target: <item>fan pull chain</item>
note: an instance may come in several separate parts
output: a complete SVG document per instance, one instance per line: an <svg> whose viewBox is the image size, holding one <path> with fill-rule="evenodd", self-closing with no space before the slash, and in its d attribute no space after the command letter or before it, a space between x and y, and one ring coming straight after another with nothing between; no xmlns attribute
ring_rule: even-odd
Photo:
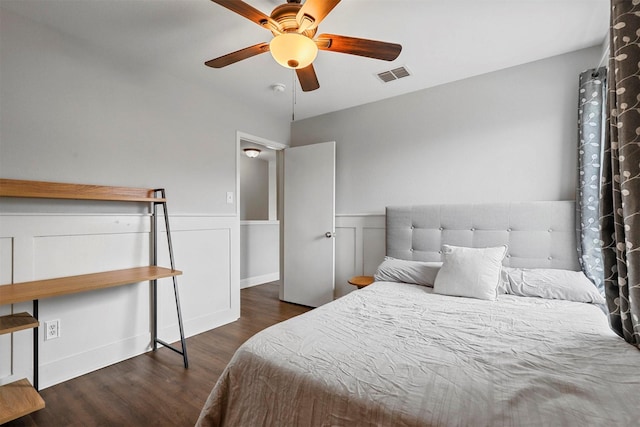
<svg viewBox="0 0 640 427"><path fill-rule="evenodd" d="M295 121L295 114L296 94L296 76L295 71L296 70L292 69L292 122Z"/></svg>

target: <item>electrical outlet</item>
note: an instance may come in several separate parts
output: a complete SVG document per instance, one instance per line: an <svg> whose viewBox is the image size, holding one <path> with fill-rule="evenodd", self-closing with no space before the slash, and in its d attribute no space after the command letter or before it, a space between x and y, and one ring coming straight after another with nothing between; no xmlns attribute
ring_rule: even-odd
<svg viewBox="0 0 640 427"><path fill-rule="evenodd" d="M49 340L59 338L60 336L60 320L56 319L56 320L45 321L44 323L45 327L45 340Z"/></svg>

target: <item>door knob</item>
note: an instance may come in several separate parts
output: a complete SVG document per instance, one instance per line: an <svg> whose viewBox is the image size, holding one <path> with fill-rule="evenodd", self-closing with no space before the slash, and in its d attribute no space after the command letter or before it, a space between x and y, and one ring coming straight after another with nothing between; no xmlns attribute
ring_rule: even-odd
<svg viewBox="0 0 640 427"><path fill-rule="evenodd" d="M331 232L326 232L325 235L326 238L330 238L334 237L334 234Z"/></svg>

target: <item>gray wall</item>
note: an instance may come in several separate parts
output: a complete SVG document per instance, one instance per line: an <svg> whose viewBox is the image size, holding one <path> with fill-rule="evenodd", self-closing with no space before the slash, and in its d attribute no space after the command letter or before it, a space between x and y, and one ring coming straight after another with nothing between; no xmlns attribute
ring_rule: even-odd
<svg viewBox="0 0 640 427"><path fill-rule="evenodd" d="M381 213L386 205L426 203L477 202L532 200L556 200L573 199L576 179L577 91L578 74L583 70L597 65L602 53L601 46L583 50L467 79L374 103L296 122L292 124L291 146L334 140L337 144L336 210L338 214Z"/></svg>
<svg viewBox="0 0 640 427"><path fill-rule="evenodd" d="M257 158L249 158L243 154L239 156L240 158L240 220L269 220L269 163Z"/></svg>
<svg viewBox="0 0 640 427"><path fill-rule="evenodd" d="M172 213L236 214L235 204L226 204L226 192L236 190L236 130L287 143L290 131L289 124L278 121L266 111L256 109L240 100L225 97L167 74L160 69L148 68L140 58L119 57L117 52L108 52L42 26L5 10L1 10L0 65L0 176L8 178L167 188Z"/></svg>

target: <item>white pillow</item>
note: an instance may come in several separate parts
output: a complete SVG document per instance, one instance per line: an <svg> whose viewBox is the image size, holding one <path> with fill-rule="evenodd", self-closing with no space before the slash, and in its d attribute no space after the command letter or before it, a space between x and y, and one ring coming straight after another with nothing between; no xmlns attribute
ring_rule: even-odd
<svg viewBox="0 0 640 427"><path fill-rule="evenodd" d="M503 267L503 278L506 274L506 292L515 295L531 297L539 297L549 299L561 299L571 301L589 303L604 304L605 300L591 281L580 271L573 271L557 269L532 269Z"/></svg>
<svg viewBox="0 0 640 427"><path fill-rule="evenodd" d="M436 276L442 265L442 262L425 262L396 259L391 257L385 257L385 260L379 266L374 276L375 281L384 281L408 283L417 284L427 286L433 286Z"/></svg>
<svg viewBox="0 0 640 427"><path fill-rule="evenodd" d="M502 262L507 250L507 246L503 246L488 248L472 248L443 245L443 265L435 280L434 292L447 295L469 297L488 300L497 300L497 287L500 281Z"/></svg>

